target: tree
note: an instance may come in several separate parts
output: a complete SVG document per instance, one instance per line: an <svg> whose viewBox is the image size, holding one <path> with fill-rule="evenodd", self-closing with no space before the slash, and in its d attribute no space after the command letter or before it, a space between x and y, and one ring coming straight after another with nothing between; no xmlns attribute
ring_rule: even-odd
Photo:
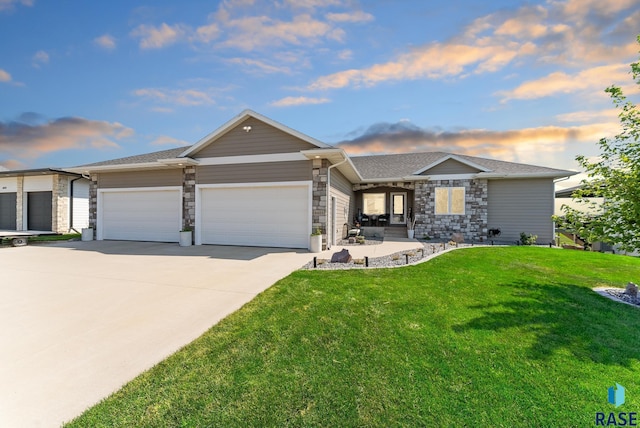
<svg viewBox="0 0 640 428"><path fill-rule="evenodd" d="M622 132L612 138L602 138L598 144L601 154L595 162L580 154L575 158L587 174L588 178L582 181L581 189L575 192L571 197L576 201L590 207L592 214L563 205L563 217L555 219L560 226L578 234L589 242L600 241L618 245L622 250L630 252L640 249L640 111L638 105L628 100L619 86L610 86L605 90L610 96L616 108L620 109L619 116ZM631 72L634 82L640 86L640 61L631 64ZM602 203L592 202L593 197L604 198ZM636 39L640 45L640 34Z"/></svg>

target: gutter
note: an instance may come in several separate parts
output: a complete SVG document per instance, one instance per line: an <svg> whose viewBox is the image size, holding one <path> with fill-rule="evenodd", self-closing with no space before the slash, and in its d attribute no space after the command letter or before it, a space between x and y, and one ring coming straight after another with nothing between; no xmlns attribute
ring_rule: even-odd
<svg viewBox="0 0 640 428"><path fill-rule="evenodd" d="M339 166L345 163L349 160L346 155L343 160L339 163L333 164L328 167L327 176L327 215L326 224L329 225L330 216L333 210L333 206L331 203L331 169L335 167ZM334 242L330 242L329 236L332 237L331 241L333 241L333 238L335 227L333 223L331 233L330 235L327 227L327 249L330 249Z"/></svg>

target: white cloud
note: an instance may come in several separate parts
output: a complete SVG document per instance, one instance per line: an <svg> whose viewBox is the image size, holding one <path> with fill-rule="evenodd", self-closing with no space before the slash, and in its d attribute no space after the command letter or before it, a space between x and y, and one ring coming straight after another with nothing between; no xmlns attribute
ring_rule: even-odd
<svg viewBox="0 0 640 428"><path fill-rule="evenodd" d="M159 49L174 44L179 41L184 40L188 37L189 28L181 24L173 25L162 23L158 28L150 25L141 25L135 28L130 34L134 37L140 39L139 46L143 49Z"/></svg>
<svg viewBox="0 0 640 428"><path fill-rule="evenodd" d="M447 40L429 43L395 55L387 60L362 67L343 70L319 77L308 85L309 90L321 90L351 87L373 86L385 82L422 79L464 78L472 74L497 72L509 65L516 67L527 66L527 58L534 58L538 64L557 66L557 72L573 76L573 70L583 67L596 67L630 60L637 52L637 44L634 40L640 20L640 11L636 0L578 0L560 1L550 0L541 5L524 5L515 10L502 9L498 12L477 18L461 32ZM347 20L342 14L326 14L329 18Z"/></svg>
<svg viewBox="0 0 640 428"><path fill-rule="evenodd" d="M14 8L16 4L21 4L21 5L30 7L33 6L33 0L0 0L0 11L10 10Z"/></svg>
<svg viewBox="0 0 640 428"><path fill-rule="evenodd" d="M559 122L572 123L598 123L603 120L607 120L613 122L617 120L620 111L616 109L606 109L608 110L588 111L582 111L560 114L555 117Z"/></svg>
<svg viewBox="0 0 640 428"><path fill-rule="evenodd" d="M210 24L198 27L196 30L197 38L200 42L208 43L218 38L221 32L219 25L216 23L210 23Z"/></svg>
<svg viewBox="0 0 640 428"><path fill-rule="evenodd" d="M101 36L94 39L94 43L98 46L104 49L109 50L114 50L116 47L116 39L112 36L108 34L105 34Z"/></svg>
<svg viewBox="0 0 640 428"><path fill-rule="evenodd" d="M286 97L276 101L270 103L270 105L277 107L286 107L304 105L312 105L328 103L331 101L327 98L313 98L300 96L298 97Z"/></svg>
<svg viewBox="0 0 640 428"><path fill-rule="evenodd" d="M2 69L0 69L0 82L11 82L12 80L12 76L6 71Z"/></svg>
<svg viewBox="0 0 640 428"><path fill-rule="evenodd" d="M150 141L150 145L154 146L163 145L168 145L177 147L180 146L185 146L190 145L190 143L186 141L177 139L173 137L167 136L160 136L156 138L151 142Z"/></svg>
<svg viewBox="0 0 640 428"><path fill-rule="evenodd" d="M326 18L330 21L334 22L349 23L355 23L370 22L374 20L373 15L362 11L353 11L355 12L335 13L327 13Z"/></svg>
<svg viewBox="0 0 640 428"><path fill-rule="evenodd" d="M153 88L143 88L133 91L133 94L140 97L165 104L183 106L191 106L210 105L215 103L212 94L201 90L191 89L175 89Z"/></svg>
<svg viewBox="0 0 640 428"><path fill-rule="evenodd" d="M279 65L275 65L269 64L263 61L249 58L231 58L225 61L225 62L236 65L241 65L244 69L243 71L254 72L265 74L275 74L273 73L291 74L291 70L290 67Z"/></svg>
<svg viewBox="0 0 640 428"><path fill-rule="evenodd" d="M273 19L267 16L254 16L231 19L225 22L227 38L219 43L221 47L236 48L246 51L251 51L258 48L278 46L286 43L296 45L317 43L323 38L338 40L345 36L342 31L324 22L317 20L306 14L296 15L291 21L284 21Z"/></svg>
<svg viewBox="0 0 640 428"><path fill-rule="evenodd" d="M36 52L32 58L32 63L33 67L38 68L42 67L41 66L49 63L50 58L48 53L42 50Z"/></svg>

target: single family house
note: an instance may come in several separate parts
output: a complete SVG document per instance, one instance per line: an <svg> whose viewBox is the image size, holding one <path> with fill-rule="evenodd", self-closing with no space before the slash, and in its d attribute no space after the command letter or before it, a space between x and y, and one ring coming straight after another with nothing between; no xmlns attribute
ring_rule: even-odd
<svg viewBox="0 0 640 428"><path fill-rule="evenodd" d="M325 247L337 243L350 225L360 221L366 227L405 227L409 219L415 219L416 237L447 239L454 233L460 233L468 240L487 240L490 229L500 230L500 239L513 240L522 232L538 235L540 241L553 241L554 179L574 174L570 171L441 152L364 156L350 156L342 149L323 143L251 110L245 110L194 145L75 167L70 170L90 178L90 223L98 240L128 240L178 242L180 229L193 229L195 244L209 244L307 248L311 231L321 230Z"/></svg>

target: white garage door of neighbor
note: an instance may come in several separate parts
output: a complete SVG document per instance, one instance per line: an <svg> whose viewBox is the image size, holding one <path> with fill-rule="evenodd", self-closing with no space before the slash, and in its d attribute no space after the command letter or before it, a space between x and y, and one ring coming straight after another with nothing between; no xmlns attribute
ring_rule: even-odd
<svg viewBox="0 0 640 428"><path fill-rule="evenodd" d="M181 195L179 190L145 190L143 191L112 191L102 193L102 239L111 240L123 240L169 242L178 242L181 225Z"/></svg>
<svg viewBox="0 0 640 428"><path fill-rule="evenodd" d="M202 244L237 245L293 248L308 248L310 216L309 187L305 185L295 186L239 187L201 188L201 219L200 224Z"/></svg>

